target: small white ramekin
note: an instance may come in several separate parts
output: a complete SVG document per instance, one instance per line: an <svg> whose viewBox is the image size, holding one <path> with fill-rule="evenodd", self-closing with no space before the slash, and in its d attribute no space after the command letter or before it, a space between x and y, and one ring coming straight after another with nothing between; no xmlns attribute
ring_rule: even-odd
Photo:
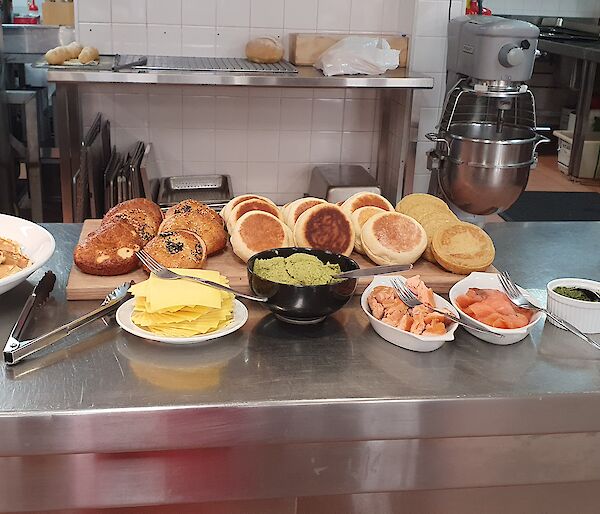
<svg viewBox="0 0 600 514"><path fill-rule="evenodd" d="M579 287L596 291L600 291L600 282L585 279L573 278L563 278L551 281L547 285L547 308L550 312L572 324L581 331L587 334L591 334L600 333L600 302L591 302L573 299L560 295L553 290L558 286L575 287ZM549 321L555 325L558 326L549 316Z"/></svg>

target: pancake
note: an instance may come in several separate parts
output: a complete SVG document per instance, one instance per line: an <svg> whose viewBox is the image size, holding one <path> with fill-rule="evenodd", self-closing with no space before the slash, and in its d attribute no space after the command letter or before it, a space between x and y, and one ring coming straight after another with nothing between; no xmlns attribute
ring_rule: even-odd
<svg viewBox="0 0 600 514"><path fill-rule="evenodd" d="M244 213L238 220L231 233L231 243L234 253L241 259L246 262L255 254L265 250L276 248L291 246L293 242L289 228L278 218L270 213L258 210Z"/></svg>
<svg viewBox="0 0 600 514"><path fill-rule="evenodd" d="M388 200L382 196L378 194L367 192L360 192L353 195L345 201L341 207L344 212L349 216L356 210L362 207L369 206L379 207L381 209L385 211L394 211L394 208Z"/></svg>
<svg viewBox="0 0 600 514"><path fill-rule="evenodd" d="M294 228L294 239L297 246L327 250L348 256L353 252L355 240L354 232L350 218L344 213L340 207L334 204L327 203L317 205L304 212L298 219Z"/></svg>
<svg viewBox="0 0 600 514"><path fill-rule="evenodd" d="M192 210L188 211L181 211L166 218L160 226L160 232L167 232L181 230L188 230L193 232L200 236L206 244L207 254L212 255L224 249L227 244L227 234L222 225L221 219L217 220L210 214L203 210Z"/></svg>
<svg viewBox="0 0 600 514"><path fill-rule="evenodd" d="M418 205L429 205L432 209L436 207L449 209L448 208L447 204L441 199L432 195L419 193L415 193L403 197L397 205L395 210L406 215L410 209Z"/></svg>
<svg viewBox="0 0 600 514"><path fill-rule="evenodd" d="M242 202L246 200L253 199L261 199L266 201L275 205L271 200L265 197L259 195L251 194L244 194L235 197L227 203L221 211L221 216L223 220L227 223L229 215L235 206Z"/></svg>
<svg viewBox="0 0 600 514"><path fill-rule="evenodd" d="M165 267L172 268L198 269L202 268L206 260L207 254L206 246L202 238L195 233L187 230L176 230L178 231L161 232L146 245L144 250Z"/></svg>
<svg viewBox="0 0 600 514"><path fill-rule="evenodd" d="M495 248L489 235L477 226L469 223L460 222L446 225L438 229L433 237L431 247L436 260L443 267L450 272L465 275L477 271L486 271L495 258Z"/></svg>
<svg viewBox="0 0 600 514"><path fill-rule="evenodd" d="M362 227L371 216L387 211L375 206L365 206L355 210L351 215L351 219L355 235L355 251L365 256L365 251L362 245L361 236Z"/></svg>
<svg viewBox="0 0 600 514"><path fill-rule="evenodd" d="M290 203L285 210L283 216L284 221L292 230L296 222L302 213L315 206L320 204L327 203L327 201L323 199L311 197L302 198Z"/></svg>
<svg viewBox="0 0 600 514"><path fill-rule="evenodd" d="M104 219L105 220L111 219L114 215L133 209L139 209L144 211L154 220L154 224L158 227L163 219L163 215L159 206L150 200L143 198L136 198L130 200L124 201L113 207L105 214Z"/></svg>
<svg viewBox="0 0 600 514"><path fill-rule="evenodd" d="M230 212L227 218L227 228L230 234L231 234L238 220L246 213L256 210L267 212L281 220L281 214L278 207L271 202L258 198L245 200L237 204Z"/></svg>
<svg viewBox="0 0 600 514"><path fill-rule="evenodd" d="M361 233L361 241L366 253L371 260L380 265L403 264L412 264L421 256L427 245L427 236L422 226L412 218L396 212L384 212L370 217L363 226Z"/></svg>

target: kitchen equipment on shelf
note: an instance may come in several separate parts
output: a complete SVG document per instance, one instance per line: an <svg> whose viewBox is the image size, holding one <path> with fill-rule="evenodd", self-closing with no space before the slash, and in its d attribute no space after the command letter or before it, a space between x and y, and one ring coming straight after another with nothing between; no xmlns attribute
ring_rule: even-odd
<svg viewBox="0 0 600 514"><path fill-rule="evenodd" d="M447 94L437 133L427 134L427 138L436 143L436 148L428 153L428 167L432 172L430 191L444 196L459 209L475 215L486 215L507 209L516 201L527 185L530 170L537 162L536 147L549 139L537 133L534 96L525 83L532 75L539 29L530 23L493 16L463 16L450 20L448 42L448 83L453 85Z"/></svg>
<svg viewBox="0 0 600 514"><path fill-rule="evenodd" d="M158 204L162 207L170 207L185 199L193 199L209 205L214 208L222 207L233 198L233 191L230 175L196 175L194 176L177 176L162 178L160 182L158 197Z"/></svg>
<svg viewBox="0 0 600 514"><path fill-rule="evenodd" d="M360 192L368 192L381 194L381 189L374 177L363 167L358 165L345 165L329 165L317 166L312 169L308 192L309 197L323 198L330 202L335 203L344 201L354 194Z"/></svg>

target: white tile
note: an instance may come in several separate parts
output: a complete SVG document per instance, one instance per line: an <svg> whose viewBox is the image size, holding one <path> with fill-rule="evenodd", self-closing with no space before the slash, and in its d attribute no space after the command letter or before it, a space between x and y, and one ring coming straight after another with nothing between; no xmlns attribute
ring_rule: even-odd
<svg viewBox="0 0 600 514"><path fill-rule="evenodd" d="M245 47L249 39L249 28L227 27L217 27L216 42L216 54L220 57L245 57Z"/></svg>
<svg viewBox="0 0 600 514"><path fill-rule="evenodd" d="M249 162L247 168L247 182L250 189L255 192L263 192L268 193L277 192L278 182L278 162Z"/></svg>
<svg viewBox="0 0 600 514"><path fill-rule="evenodd" d="M250 190L247 188L249 187L247 179L247 162L230 162L224 161L222 162L217 162L215 168L217 174L223 174L230 175L232 183L233 193L235 195L243 194Z"/></svg>
<svg viewBox="0 0 600 514"><path fill-rule="evenodd" d="M381 28L383 33L393 33L400 32L398 24L400 12L401 4L400 0L383 0L382 13L382 26Z"/></svg>
<svg viewBox="0 0 600 514"><path fill-rule="evenodd" d="M261 37L269 37L274 39L281 43L284 47L283 29L279 28L251 27L250 32L249 40Z"/></svg>
<svg viewBox="0 0 600 514"><path fill-rule="evenodd" d="M414 0L397 0L400 4L399 12L399 16L397 22L397 32L403 34L411 35L413 30L415 7L417 2Z"/></svg>
<svg viewBox="0 0 600 514"><path fill-rule="evenodd" d="M216 22L217 26L234 27L250 27L250 0L217 0Z"/></svg>
<svg viewBox="0 0 600 514"><path fill-rule="evenodd" d="M183 96L183 129L187 128L206 129L215 128L216 124L216 98L213 96ZM197 93L203 91L197 89Z"/></svg>
<svg viewBox="0 0 600 514"><path fill-rule="evenodd" d="M182 160L168 161L157 160L156 165L158 172L158 176L161 177L179 176L183 174L182 171Z"/></svg>
<svg viewBox="0 0 600 514"><path fill-rule="evenodd" d="M245 87L248 91L248 96L252 98L252 97L273 98L281 98L282 89L273 87Z"/></svg>
<svg viewBox="0 0 600 514"><path fill-rule="evenodd" d="M430 175L426 174L422 175L420 174L414 176L413 191L415 193L427 193L429 188Z"/></svg>
<svg viewBox="0 0 600 514"><path fill-rule="evenodd" d="M422 0L418 2L416 20L413 34L417 36L432 36L447 37L448 15L448 10L441 7L440 2L433 0Z"/></svg>
<svg viewBox="0 0 600 514"><path fill-rule="evenodd" d="M115 127L111 138L112 142L120 152L125 152L133 145L139 141L149 142L148 128L127 128Z"/></svg>
<svg viewBox="0 0 600 514"><path fill-rule="evenodd" d="M112 22L115 23L129 23L133 24L140 23L146 23L146 0L112 0L111 8Z"/></svg>
<svg viewBox="0 0 600 514"><path fill-rule="evenodd" d="M279 162L308 162L310 157L310 145L311 133L308 131L282 131L280 134L279 157Z"/></svg>
<svg viewBox="0 0 600 514"><path fill-rule="evenodd" d="M283 192L304 193L308 190L309 173L312 165L306 162L302 163L286 163L282 162L279 164L278 175L278 192Z"/></svg>
<svg viewBox="0 0 600 514"><path fill-rule="evenodd" d="M344 108L344 112L343 131L371 131L374 129L374 125L376 101L371 99L349 99L345 101Z"/></svg>
<svg viewBox="0 0 600 514"><path fill-rule="evenodd" d="M214 26L216 25L216 0L182 0L182 22L187 25Z"/></svg>
<svg viewBox="0 0 600 514"><path fill-rule="evenodd" d="M284 0L251 0L251 19L250 26L255 27L282 28L284 23Z"/></svg>
<svg viewBox="0 0 600 514"><path fill-rule="evenodd" d="M316 99L313 101L312 124L313 130L331 131L340 130L342 129L344 106L344 99Z"/></svg>
<svg viewBox="0 0 600 514"><path fill-rule="evenodd" d="M209 129L184 129L182 133L182 145L183 143L182 155L184 161L207 161L214 162L216 155L216 139L215 130Z"/></svg>
<svg viewBox="0 0 600 514"><path fill-rule="evenodd" d="M155 155L157 161L182 161L182 129L162 128L149 128L149 137L152 144Z"/></svg>
<svg viewBox="0 0 600 514"><path fill-rule="evenodd" d="M377 96L377 90L372 89L368 88L356 88L352 89L345 89L345 98L350 99L375 99Z"/></svg>
<svg viewBox="0 0 600 514"><path fill-rule="evenodd" d="M317 25L318 0L285 0L285 5L284 26L308 30L311 29L316 29Z"/></svg>
<svg viewBox="0 0 600 514"><path fill-rule="evenodd" d="M115 110L114 115L115 122L117 127L126 128L143 128L147 127L148 117L148 106L147 95L143 94L115 94L114 99Z"/></svg>
<svg viewBox="0 0 600 514"><path fill-rule="evenodd" d="M114 53L129 54L147 54L147 28L145 24L141 25L112 23L112 43Z"/></svg>
<svg viewBox="0 0 600 514"><path fill-rule="evenodd" d="M246 162L248 153L248 132L244 130L216 130L216 160L219 162L225 161L240 162Z"/></svg>
<svg viewBox="0 0 600 514"><path fill-rule="evenodd" d="M354 32L368 32L381 33L383 22L382 18L383 12L383 0L352 0L350 26L350 30Z"/></svg>
<svg viewBox="0 0 600 514"><path fill-rule="evenodd" d="M249 100L249 112L248 125L250 130L278 130L280 126L280 110L281 98L271 98L255 97L251 96Z"/></svg>
<svg viewBox="0 0 600 514"><path fill-rule="evenodd" d="M83 126L90 127L98 113L102 113L103 117L112 122L114 118L114 98L112 94L108 93L83 93L80 100L82 113L82 120Z"/></svg>
<svg viewBox="0 0 600 514"><path fill-rule="evenodd" d="M277 162L279 155L279 132L271 130L253 130L248 132L248 162L258 162L262 161L267 162Z"/></svg>
<svg viewBox="0 0 600 514"><path fill-rule="evenodd" d="M420 113L418 129L418 135L417 137L418 141L428 141L424 134L435 132L435 128L438 123L440 118L441 110L437 108L421 108Z"/></svg>
<svg viewBox="0 0 600 514"><path fill-rule="evenodd" d="M433 145L428 141L418 141L416 145L415 164L415 174L421 174L428 173L427 166L427 152L431 150Z"/></svg>
<svg viewBox="0 0 600 514"><path fill-rule="evenodd" d="M449 18L452 19L462 15L464 15L465 11L464 6L465 5L463 0L451 0L450 13ZM559 1L561 0L556 0Z"/></svg>
<svg viewBox="0 0 600 514"><path fill-rule="evenodd" d="M147 25L148 53L152 55L177 56L181 55L182 45L181 27L174 25Z"/></svg>
<svg viewBox="0 0 600 514"><path fill-rule="evenodd" d="M434 86L432 89L424 90L418 90L414 92L413 111L421 107L438 107L442 105L446 86L446 73L429 73L425 75L434 77Z"/></svg>
<svg viewBox="0 0 600 514"><path fill-rule="evenodd" d="M148 121L150 127L167 128L182 128L182 95L152 94L148 95Z"/></svg>
<svg viewBox="0 0 600 514"><path fill-rule="evenodd" d="M175 25L181 25L182 21L182 0L169 0L168 4L165 4L164 0L146 0L147 4L147 23L150 24Z"/></svg>
<svg viewBox="0 0 600 514"><path fill-rule="evenodd" d="M199 57L211 57L215 56L216 40L216 29L213 27L187 26L181 26L182 36L182 55L190 57L198 56Z"/></svg>
<svg viewBox="0 0 600 514"><path fill-rule="evenodd" d="M342 132L319 132L315 131L311 133L311 142L310 161L313 163L336 163L340 162L342 138Z"/></svg>
<svg viewBox="0 0 600 514"><path fill-rule="evenodd" d="M84 45L97 47L101 54L102 53L109 54L113 52L112 41L112 25L109 23L79 23L79 39Z"/></svg>
<svg viewBox="0 0 600 514"><path fill-rule="evenodd" d="M346 90L342 88L318 88L314 90L314 98L326 99L345 98Z"/></svg>
<svg viewBox="0 0 600 514"><path fill-rule="evenodd" d="M247 87L227 86L214 86L212 94L219 96L226 96L249 97L249 92Z"/></svg>
<svg viewBox="0 0 600 514"><path fill-rule="evenodd" d="M246 129L248 126L248 104L249 102L247 97L225 97L219 96L216 100L216 128L221 129Z"/></svg>
<svg viewBox="0 0 600 514"><path fill-rule="evenodd" d="M341 160L345 163L353 163L370 161L371 153L371 145L373 134L370 132L343 132Z"/></svg>
<svg viewBox="0 0 600 514"><path fill-rule="evenodd" d="M216 166L215 162L185 161L184 159L183 164L183 174L188 176L195 175L212 175L216 174Z"/></svg>
<svg viewBox="0 0 600 514"><path fill-rule="evenodd" d="M317 26L318 30L331 31L335 30L346 31L350 29L351 0L319 0Z"/></svg>
<svg viewBox="0 0 600 514"><path fill-rule="evenodd" d="M314 94L314 90L311 88L282 88L282 98L312 98Z"/></svg>
<svg viewBox="0 0 600 514"><path fill-rule="evenodd" d="M418 36L412 38L411 65L411 70L415 72L444 72L446 69L446 55L447 39L444 37L428 37Z"/></svg>
<svg viewBox="0 0 600 514"><path fill-rule="evenodd" d="M78 22L89 22L93 23L104 22L111 22L111 0L78 0L77 5L78 10L77 19Z"/></svg>
<svg viewBox="0 0 600 514"><path fill-rule="evenodd" d="M312 99L304 98L287 98L281 100L281 130L310 130L312 125Z"/></svg>

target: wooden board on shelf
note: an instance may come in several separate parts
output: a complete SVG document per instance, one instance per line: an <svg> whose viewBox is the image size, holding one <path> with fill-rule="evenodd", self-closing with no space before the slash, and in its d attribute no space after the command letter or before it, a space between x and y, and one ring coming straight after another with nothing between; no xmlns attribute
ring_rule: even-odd
<svg viewBox="0 0 600 514"><path fill-rule="evenodd" d="M140 269L129 274L110 277L104 277L84 274L73 264L69 277L66 292L68 300L101 300L116 287L127 281L141 282L147 278L147 274ZM243 292L250 293L246 272L246 265L233 252L229 245L226 250L217 255L208 258L206 269L214 269L228 277L231 287ZM411 271L401 274L407 276L419 274L428 286L438 293L447 293L452 286L465 277L447 272L436 265L420 259ZM97 229L100 224L101 220L86 220L83 225L80 240L84 239L90 232ZM351 256L357 261L361 268L371 268L374 264L365 257L356 253ZM357 290L357 294L361 294L372 280L369 276L360 280ZM491 267L488 271L495 272L495 268Z"/></svg>

